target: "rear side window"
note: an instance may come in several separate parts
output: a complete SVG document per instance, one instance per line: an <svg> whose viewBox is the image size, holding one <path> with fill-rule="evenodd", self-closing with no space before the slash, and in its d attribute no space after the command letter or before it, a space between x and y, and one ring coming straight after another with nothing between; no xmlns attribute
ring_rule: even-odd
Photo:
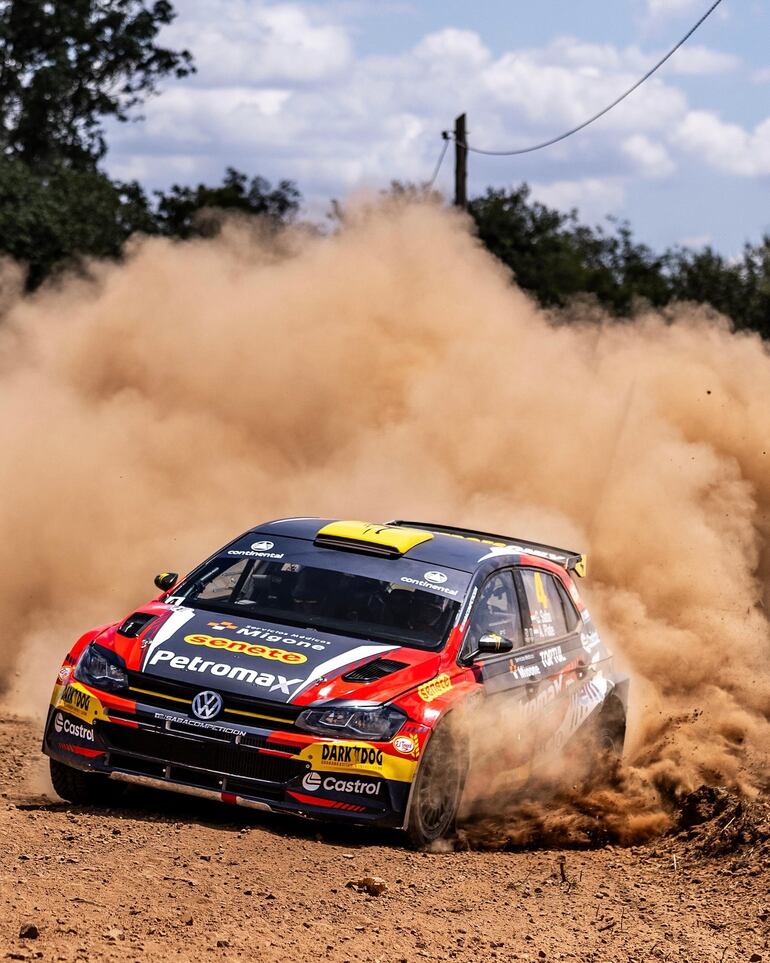
<svg viewBox="0 0 770 963"><path fill-rule="evenodd" d="M495 633L510 639L517 648L523 644L522 623L511 571L507 570L492 575L484 584L473 610L469 632L470 643L475 646L481 636L490 633Z"/></svg>
<svg viewBox="0 0 770 963"><path fill-rule="evenodd" d="M564 636L574 630L578 617L568 598L555 577L548 573L530 569L521 569L520 574L526 597L531 626L531 642L536 643Z"/></svg>

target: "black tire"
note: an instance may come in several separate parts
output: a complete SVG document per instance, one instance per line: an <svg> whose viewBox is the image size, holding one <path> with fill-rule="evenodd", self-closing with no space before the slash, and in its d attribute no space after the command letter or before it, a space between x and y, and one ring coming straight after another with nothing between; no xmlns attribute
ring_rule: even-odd
<svg viewBox="0 0 770 963"><path fill-rule="evenodd" d="M605 702L598 716L595 732L595 741L599 750L614 759L620 759L623 753L626 731L626 713L622 704L615 696L610 696Z"/></svg>
<svg viewBox="0 0 770 963"><path fill-rule="evenodd" d="M575 736L573 744L572 759L578 771L584 770L585 779L593 780L607 780L612 781L617 772L623 753L626 730L626 714L622 704L615 696L610 696L599 711L585 723Z"/></svg>
<svg viewBox="0 0 770 963"><path fill-rule="evenodd" d="M429 740L418 770L410 801L406 832L411 844L416 847L423 847L453 834L464 783L467 763L460 741L452 732L448 724L444 723L435 730Z"/></svg>
<svg viewBox="0 0 770 963"><path fill-rule="evenodd" d="M120 796L122 787L117 786L104 774L80 771L53 759L49 759L51 780L56 793L66 801L82 805L104 806L114 803Z"/></svg>

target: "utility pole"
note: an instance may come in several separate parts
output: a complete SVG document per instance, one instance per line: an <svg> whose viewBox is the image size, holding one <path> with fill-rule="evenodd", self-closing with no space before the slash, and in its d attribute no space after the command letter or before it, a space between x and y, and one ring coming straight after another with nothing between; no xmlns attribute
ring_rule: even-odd
<svg viewBox="0 0 770 963"><path fill-rule="evenodd" d="M455 150L455 194L454 205L463 209L467 209L467 163L466 116L464 112L456 118L454 130Z"/></svg>

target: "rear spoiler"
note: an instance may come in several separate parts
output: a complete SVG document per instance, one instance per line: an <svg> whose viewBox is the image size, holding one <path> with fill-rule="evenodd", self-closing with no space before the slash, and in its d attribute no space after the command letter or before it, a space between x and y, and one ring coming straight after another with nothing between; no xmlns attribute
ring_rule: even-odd
<svg viewBox="0 0 770 963"><path fill-rule="evenodd" d="M584 554L532 541L502 535L455 527L415 521L394 520L386 523L390 526L418 529L434 533L464 538L494 547L503 547L514 550L519 549L522 553L544 558L559 565L568 571L584 578L587 570L587 558Z"/></svg>

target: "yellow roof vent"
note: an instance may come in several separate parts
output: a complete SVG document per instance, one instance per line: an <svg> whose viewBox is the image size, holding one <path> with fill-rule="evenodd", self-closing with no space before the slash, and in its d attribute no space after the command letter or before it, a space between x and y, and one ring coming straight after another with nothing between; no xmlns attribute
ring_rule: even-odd
<svg viewBox="0 0 770 963"><path fill-rule="evenodd" d="M344 548L393 557L399 557L416 546L432 539L433 534L421 530L369 523L361 521L338 521L327 524L319 530L315 539L316 545L334 548Z"/></svg>

